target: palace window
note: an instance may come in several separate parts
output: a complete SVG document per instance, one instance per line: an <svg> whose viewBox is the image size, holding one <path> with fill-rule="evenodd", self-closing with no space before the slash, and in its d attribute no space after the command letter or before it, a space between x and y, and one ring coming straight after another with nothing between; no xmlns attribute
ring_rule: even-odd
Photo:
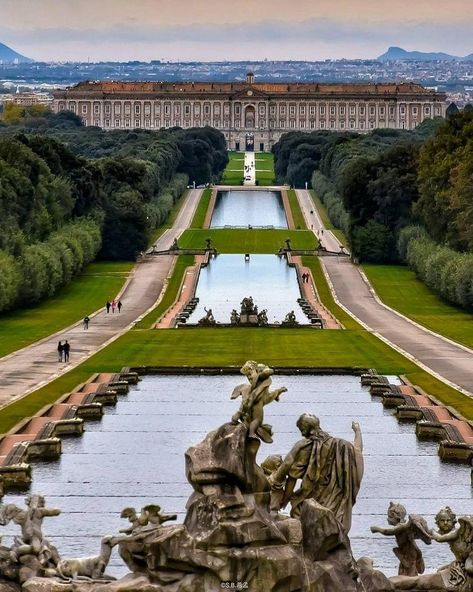
<svg viewBox="0 0 473 592"><path fill-rule="evenodd" d="M218 103L214 104L214 115L220 115L220 105L221 104Z"/></svg>
<svg viewBox="0 0 473 592"><path fill-rule="evenodd" d="M165 115L169 115L170 114L170 110L171 110L170 104L165 104L164 109L164 111Z"/></svg>
<svg viewBox="0 0 473 592"><path fill-rule="evenodd" d="M390 106L389 109L389 115L390 117L394 117L395 113L395 108L392 106Z"/></svg>
<svg viewBox="0 0 473 592"><path fill-rule="evenodd" d="M149 116L151 112L151 105L149 103L145 103L144 108L144 113Z"/></svg>
<svg viewBox="0 0 473 592"><path fill-rule="evenodd" d="M135 119L135 128L141 127L140 126L140 121L139 119Z"/></svg>
<svg viewBox="0 0 473 592"><path fill-rule="evenodd" d="M180 114L180 104L176 103L174 105L174 111L176 115Z"/></svg>
<svg viewBox="0 0 473 592"><path fill-rule="evenodd" d="M75 113L76 107L75 103L70 102L68 106L68 109L73 112Z"/></svg>
<svg viewBox="0 0 473 592"><path fill-rule="evenodd" d="M156 114L160 114L161 112L161 104L159 102L155 102L154 105L155 112Z"/></svg>
<svg viewBox="0 0 473 592"><path fill-rule="evenodd" d="M275 121L274 119L270 119L269 123L270 127L270 128L274 128L275 126Z"/></svg>
<svg viewBox="0 0 473 592"><path fill-rule="evenodd" d="M240 128L240 120L235 120L235 126L236 128Z"/></svg>
<svg viewBox="0 0 473 592"><path fill-rule="evenodd" d="M315 115L315 105L310 105L309 112L311 116Z"/></svg>
<svg viewBox="0 0 473 592"><path fill-rule="evenodd" d="M128 104L125 104L124 108L125 114L129 115L131 112L131 108L130 104L126 103Z"/></svg>
<svg viewBox="0 0 473 592"><path fill-rule="evenodd" d="M270 108L270 113L271 115L275 115L276 111L276 109L275 105L271 105Z"/></svg>
<svg viewBox="0 0 473 592"><path fill-rule="evenodd" d="M345 114L345 106L340 106L340 111L339 111L341 116L344 116Z"/></svg>
<svg viewBox="0 0 473 592"><path fill-rule="evenodd" d="M354 129L355 127L355 122L352 120L350 120L349 124L351 129Z"/></svg>
<svg viewBox="0 0 473 592"><path fill-rule="evenodd" d="M340 121L340 128L343 129L345 128L345 121L341 120L343 121Z"/></svg>
<svg viewBox="0 0 473 592"><path fill-rule="evenodd" d="M135 115L139 115L140 113L141 108L140 104L135 104L134 108L135 114Z"/></svg>
<svg viewBox="0 0 473 592"><path fill-rule="evenodd" d="M301 120L300 122L300 126L301 128L305 128L305 122L306 124L305 120Z"/></svg>
<svg viewBox="0 0 473 592"><path fill-rule="evenodd" d="M323 121L320 121L320 128L323 129L325 128L325 121L321 120Z"/></svg>
<svg viewBox="0 0 473 592"><path fill-rule="evenodd" d="M94 125L97 127L99 127L100 123L99 119L95 119L94 121Z"/></svg>
<svg viewBox="0 0 473 592"><path fill-rule="evenodd" d="M130 127L130 120L131 119L127 118L125 120L125 127Z"/></svg>
<svg viewBox="0 0 473 592"><path fill-rule="evenodd" d="M151 127L151 123L149 119L145 119L145 127Z"/></svg>
<svg viewBox="0 0 473 592"><path fill-rule="evenodd" d="M235 106L235 115L238 115L239 116L241 112L240 106L241 105L237 104Z"/></svg>
<svg viewBox="0 0 473 592"><path fill-rule="evenodd" d="M110 127L110 119L105 119L105 127Z"/></svg>
<svg viewBox="0 0 473 592"><path fill-rule="evenodd" d="M380 116L384 117L385 113L385 109L384 107L380 107L379 110L379 112Z"/></svg>
<svg viewBox="0 0 473 592"><path fill-rule="evenodd" d="M110 114L111 109L110 104L106 104L104 109L106 114Z"/></svg>
<svg viewBox="0 0 473 592"><path fill-rule="evenodd" d="M370 106L369 111L370 116L374 116L375 114L375 108L374 106Z"/></svg>
<svg viewBox="0 0 473 592"><path fill-rule="evenodd" d="M365 125L365 122L364 121L360 121L360 129L364 129Z"/></svg>
<svg viewBox="0 0 473 592"><path fill-rule="evenodd" d="M374 129L375 123L374 121L370 121L369 124L370 128L373 129Z"/></svg>
<svg viewBox="0 0 473 592"><path fill-rule="evenodd" d="M335 115L335 106L331 105L333 106L330 106L330 115L333 116Z"/></svg>
<svg viewBox="0 0 473 592"><path fill-rule="evenodd" d="M264 115L265 113L265 105L263 104L264 105L259 105L259 113L260 115Z"/></svg>
<svg viewBox="0 0 473 592"><path fill-rule="evenodd" d="M349 110L351 116L355 115L356 109L357 108L353 105L350 105Z"/></svg>
<svg viewBox="0 0 473 592"><path fill-rule="evenodd" d="M189 116L191 111L191 109L189 104L185 104L184 109L184 114L187 116Z"/></svg>
<svg viewBox="0 0 473 592"><path fill-rule="evenodd" d="M155 119L155 127L158 128L161 126L161 123L159 119Z"/></svg>
<svg viewBox="0 0 473 592"><path fill-rule="evenodd" d="M165 127L168 128L169 128L171 123L169 119L166 119L165 122Z"/></svg>
<svg viewBox="0 0 473 592"><path fill-rule="evenodd" d="M119 119L115 119L115 126L116 128L120 127L120 121Z"/></svg>
<svg viewBox="0 0 473 592"><path fill-rule="evenodd" d="M204 115L210 115L210 106L209 104L205 104L204 107Z"/></svg>
<svg viewBox="0 0 473 592"><path fill-rule="evenodd" d="M174 125L175 127L179 127L181 126L181 122L180 119L175 119L174 121Z"/></svg>
<svg viewBox="0 0 473 592"><path fill-rule="evenodd" d="M290 108L290 112L289 110L290 115L294 116L295 114L295 105L291 105Z"/></svg>
<svg viewBox="0 0 473 592"><path fill-rule="evenodd" d="M87 105L82 105L82 114L87 114Z"/></svg>
<svg viewBox="0 0 473 592"><path fill-rule="evenodd" d="M219 126L220 128L220 121L221 120L218 119L214 120L214 127L218 128Z"/></svg>
<svg viewBox="0 0 473 592"><path fill-rule="evenodd" d="M305 116L306 112L306 110L305 105L300 105L299 109L299 113L301 116Z"/></svg>
<svg viewBox="0 0 473 592"><path fill-rule="evenodd" d="M280 115L285 115L286 111L286 109L284 105L281 105L279 111L280 111Z"/></svg>
<svg viewBox="0 0 473 592"><path fill-rule="evenodd" d="M199 116L200 116L200 105L199 103L195 103L194 106L194 115Z"/></svg>
<svg viewBox="0 0 473 592"><path fill-rule="evenodd" d="M330 128L333 129L335 128L335 121L330 121Z"/></svg>
<svg viewBox="0 0 473 592"><path fill-rule="evenodd" d="M285 126L285 122L284 120L280 120L279 125L280 128L284 128Z"/></svg>
<svg viewBox="0 0 473 592"><path fill-rule="evenodd" d="M413 107L412 110L413 115L417 115L418 111L417 107Z"/></svg>
<svg viewBox="0 0 473 592"><path fill-rule="evenodd" d="M364 106L360 106L359 112L360 116L365 116L365 108Z"/></svg>
<svg viewBox="0 0 473 592"><path fill-rule="evenodd" d="M312 119L311 121L310 119L310 128L314 129L316 126L316 121Z"/></svg>
<svg viewBox="0 0 473 592"><path fill-rule="evenodd" d="M119 103L115 103L114 106L114 110L115 114L120 114L121 112L121 104Z"/></svg>
<svg viewBox="0 0 473 592"><path fill-rule="evenodd" d="M94 114L99 114L100 112L100 105L98 104L94 104Z"/></svg>

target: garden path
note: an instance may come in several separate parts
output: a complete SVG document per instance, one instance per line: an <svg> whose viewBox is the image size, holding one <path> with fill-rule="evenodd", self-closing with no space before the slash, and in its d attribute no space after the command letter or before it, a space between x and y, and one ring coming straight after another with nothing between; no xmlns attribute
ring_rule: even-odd
<svg viewBox="0 0 473 592"><path fill-rule="evenodd" d="M380 302L374 290L360 270L347 257L321 257L322 264L330 280L339 303L366 326L372 332L433 375L473 396L473 351L444 337L418 325ZM340 251L339 240L324 226L308 191L297 190L297 195L308 227L313 226L313 231L318 235L323 246L332 251Z"/></svg>
<svg viewBox="0 0 473 592"><path fill-rule="evenodd" d="M110 301L120 299L123 305L121 312L107 313L105 308L89 314L90 321L88 330L84 330L82 321L29 346L0 359L0 408L48 383L79 364L110 342L132 327L157 301L162 291L165 280L171 269L174 257L170 256L143 257L134 268L121 294L110 294ZM174 242L190 224L203 190L189 190L172 228L166 230L156 242L156 250L165 250ZM67 339L71 346L69 363L58 363L57 343Z"/></svg>

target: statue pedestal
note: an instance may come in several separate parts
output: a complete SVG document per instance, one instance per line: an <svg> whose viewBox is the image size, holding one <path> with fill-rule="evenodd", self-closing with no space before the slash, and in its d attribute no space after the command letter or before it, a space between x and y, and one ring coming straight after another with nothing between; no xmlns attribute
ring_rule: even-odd
<svg viewBox="0 0 473 592"><path fill-rule="evenodd" d="M252 314L242 313L240 316L240 325L258 325L258 317L256 314Z"/></svg>

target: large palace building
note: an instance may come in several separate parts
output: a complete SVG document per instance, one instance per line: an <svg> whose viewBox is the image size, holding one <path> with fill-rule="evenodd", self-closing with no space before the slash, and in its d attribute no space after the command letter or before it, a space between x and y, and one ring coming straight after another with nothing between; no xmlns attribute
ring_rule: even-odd
<svg viewBox="0 0 473 592"><path fill-rule="evenodd" d="M291 131L310 131L321 130L366 132L376 128L412 129L426 119L445 115L445 95L413 83L305 83L255 82L253 73L248 73L245 82L82 82L72 87L54 92L53 110L70 110L81 116L86 125L102 127L107 130L140 128L149 129L212 126L220 130L225 136L228 148L234 150L254 149L260 151L270 150L283 133Z"/></svg>

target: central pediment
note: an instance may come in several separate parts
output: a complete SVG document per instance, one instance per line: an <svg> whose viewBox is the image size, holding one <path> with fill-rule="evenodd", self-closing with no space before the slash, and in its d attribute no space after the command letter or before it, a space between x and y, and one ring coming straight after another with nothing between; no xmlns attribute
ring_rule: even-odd
<svg viewBox="0 0 473 592"><path fill-rule="evenodd" d="M251 85L247 85L232 94L232 100L241 99L269 99L269 94L265 92L258 89Z"/></svg>

